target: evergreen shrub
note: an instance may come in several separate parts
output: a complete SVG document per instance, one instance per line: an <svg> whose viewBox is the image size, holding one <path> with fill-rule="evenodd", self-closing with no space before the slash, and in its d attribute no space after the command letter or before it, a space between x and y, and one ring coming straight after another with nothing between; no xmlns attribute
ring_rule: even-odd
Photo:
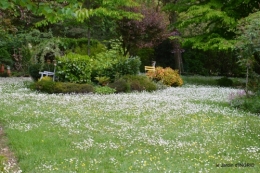
<svg viewBox="0 0 260 173"><path fill-rule="evenodd" d="M217 79L217 81L218 85L224 87L229 87L233 86L233 81L230 79L226 77L221 77L223 78Z"/></svg>
<svg viewBox="0 0 260 173"><path fill-rule="evenodd" d="M127 82L130 86L130 90L133 91L150 91L148 92L155 91L157 89L156 84L146 76L138 75L126 75L121 78L127 81Z"/></svg>
<svg viewBox="0 0 260 173"><path fill-rule="evenodd" d="M113 83L109 83L108 85L110 88L114 88L116 91L114 92L119 93L126 92L130 92L131 88L130 90L130 85L125 79L119 78L120 79L116 79Z"/></svg>

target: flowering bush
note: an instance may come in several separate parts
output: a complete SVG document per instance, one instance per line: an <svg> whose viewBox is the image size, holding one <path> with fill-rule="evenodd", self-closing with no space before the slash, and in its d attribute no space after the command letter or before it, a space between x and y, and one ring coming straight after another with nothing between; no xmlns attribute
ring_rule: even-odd
<svg viewBox="0 0 260 173"><path fill-rule="evenodd" d="M179 74L177 70L174 70L169 67L164 68L160 67L156 67L155 72L153 71L148 71L146 74L146 75L154 80L159 81L161 81L164 85L171 86L181 86L183 85L183 81Z"/></svg>

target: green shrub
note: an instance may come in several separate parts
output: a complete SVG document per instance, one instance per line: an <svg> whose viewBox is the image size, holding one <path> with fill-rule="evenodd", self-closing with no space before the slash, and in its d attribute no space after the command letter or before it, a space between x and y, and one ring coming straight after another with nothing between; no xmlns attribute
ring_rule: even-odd
<svg viewBox="0 0 260 173"><path fill-rule="evenodd" d="M50 93L48 94L54 93L55 87L55 82L51 79L53 78L48 77L44 77L42 80L38 81L33 84L32 83L31 89L32 89L43 92Z"/></svg>
<svg viewBox="0 0 260 173"><path fill-rule="evenodd" d="M130 86L130 90L133 91L153 91L157 89L156 84L146 76L136 75L126 75L121 78L124 79Z"/></svg>
<svg viewBox="0 0 260 173"><path fill-rule="evenodd" d="M223 78L217 79L217 81L218 85L224 87L229 87L233 86L233 81L230 79L226 77L221 77Z"/></svg>
<svg viewBox="0 0 260 173"><path fill-rule="evenodd" d="M139 73L139 69L141 64L139 57L131 57L133 58L122 59L116 63L107 68L101 70L100 73L102 73L103 76L107 76L111 78L112 80L116 78L116 77L120 77L126 75L137 75Z"/></svg>
<svg viewBox="0 0 260 173"><path fill-rule="evenodd" d="M50 94L55 93L92 93L94 92L94 88L92 85L88 84L81 84L71 83L55 82L51 81L53 80L45 79L43 77L43 80L30 84L30 88L33 90L36 90L41 92L45 92Z"/></svg>
<svg viewBox="0 0 260 173"><path fill-rule="evenodd" d="M81 84L71 83L67 83L57 82L54 89L54 93L93 93L94 91L94 87L92 85L88 84Z"/></svg>
<svg viewBox="0 0 260 173"><path fill-rule="evenodd" d="M0 73L0 77L9 77L9 75L6 71L2 73Z"/></svg>
<svg viewBox="0 0 260 173"><path fill-rule="evenodd" d="M103 86L107 85L110 81L110 78L105 76L101 76L100 78L99 76L94 78L96 79L94 80L98 81L98 84Z"/></svg>
<svg viewBox="0 0 260 173"><path fill-rule="evenodd" d="M3 48L5 47L1 48L0 49L0 65L3 64L11 66L13 63L13 62L12 58L10 54L7 50L7 48Z"/></svg>
<svg viewBox="0 0 260 173"><path fill-rule="evenodd" d="M154 49L150 48L141 48L143 49L139 49L137 52L137 56L140 57L141 62L140 71L143 72L144 72L144 66L150 66L152 62L152 61L154 58Z"/></svg>
<svg viewBox="0 0 260 173"><path fill-rule="evenodd" d="M260 114L260 93L254 93L256 94L248 93L247 95L245 91L240 91L236 93L232 93L229 95L229 99L231 106L237 108L252 112L253 113L255 113Z"/></svg>
<svg viewBox="0 0 260 173"><path fill-rule="evenodd" d="M86 83L91 81L91 74L92 70L91 65L91 59L86 55L82 55L70 53L62 57L57 58L58 62L57 65L57 69L56 76L58 77L59 81L63 82L82 83Z"/></svg>
<svg viewBox="0 0 260 173"><path fill-rule="evenodd" d="M112 94L116 92L116 90L112 88L111 88L108 86L98 86L94 88L94 92L97 94Z"/></svg>
<svg viewBox="0 0 260 173"><path fill-rule="evenodd" d="M181 86L183 85L183 81L179 74L177 70L174 70L169 67L164 68L160 67L156 67L155 71L148 71L146 74L148 77L156 81L161 81L164 85L171 86Z"/></svg>
<svg viewBox="0 0 260 173"><path fill-rule="evenodd" d="M38 79L42 76L38 73L41 71L42 65L43 64L32 64L34 65L30 65L29 68L29 73L31 77L34 81L38 81Z"/></svg>
<svg viewBox="0 0 260 173"><path fill-rule="evenodd" d="M108 85L110 88L114 88L116 91L116 93L126 92L130 92L131 88L130 89L130 85L125 79L119 78L120 79L116 79L113 83L109 83Z"/></svg>
<svg viewBox="0 0 260 173"><path fill-rule="evenodd" d="M244 99L244 101L240 108L242 108L242 109L250 111L250 112L260 114L260 97L259 95L257 96L252 96Z"/></svg>

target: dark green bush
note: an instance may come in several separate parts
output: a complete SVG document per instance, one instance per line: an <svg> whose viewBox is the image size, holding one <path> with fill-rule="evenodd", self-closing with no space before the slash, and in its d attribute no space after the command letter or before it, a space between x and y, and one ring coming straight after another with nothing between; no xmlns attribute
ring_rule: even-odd
<svg viewBox="0 0 260 173"><path fill-rule="evenodd" d="M36 90L41 92L50 93L48 94L57 93L90 93L94 92L94 88L92 85L88 84L82 84L70 83L54 82L50 79L43 79L43 80L35 82L29 85L32 90Z"/></svg>
<svg viewBox="0 0 260 173"><path fill-rule="evenodd" d="M232 107L234 107L251 112L253 113L260 114L260 95L257 93L253 94L255 95L242 95L244 96L234 95L233 97L230 101Z"/></svg>
<svg viewBox="0 0 260 173"><path fill-rule="evenodd" d="M141 62L140 71L143 72L144 72L144 66L150 66L154 58L154 49L150 48L141 48L143 49L139 49L137 53L137 56L140 57Z"/></svg>
<svg viewBox="0 0 260 173"><path fill-rule="evenodd" d="M230 79L226 77L222 77L224 78L217 79L217 82L219 86L225 87L229 87L233 86L233 81Z"/></svg>
<svg viewBox="0 0 260 173"><path fill-rule="evenodd" d="M38 81L34 83L31 85L31 89L32 89L43 92L51 94L54 93L56 83L52 80L53 79L49 77L45 77L40 81Z"/></svg>
<svg viewBox="0 0 260 173"><path fill-rule="evenodd" d="M130 90L133 91L153 91L157 89L156 84L146 76L136 75L126 75L121 78L125 80L129 83L130 87Z"/></svg>
<svg viewBox="0 0 260 173"><path fill-rule="evenodd" d="M67 83L57 82L54 89L54 93L90 93L94 92L94 87L92 85L88 84L83 84Z"/></svg>
<svg viewBox="0 0 260 173"><path fill-rule="evenodd" d="M245 99L243 105L242 103L241 108L249 111L253 113L255 113L260 114L260 96L253 96Z"/></svg>
<svg viewBox="0 0 260 173"><path fill-rule="evenodd" d="M7 48L3 48L5 47L1 48L0 49L0 65L3 64L11 66L13 63L13 62L12 58L10 54L7 50Z"/></svg>
<svg viewBox="0 0 260 173"><path fill-rule="evenodd" d="M34 81L38 81L38 80L41 76L39 73L42 67L42 64L34 64L30 66L29 67L29 73L31 77Z"/></svg>
<svg viewBox="0 0 260 173"><path fill-rule="evenodd" d="M130 84L124 79L121 78L116 80L112 83L111 83L107 85L111 88L114 88L116 91L116 93L126 92L130 92L131 88L130 90Z"/></svg>

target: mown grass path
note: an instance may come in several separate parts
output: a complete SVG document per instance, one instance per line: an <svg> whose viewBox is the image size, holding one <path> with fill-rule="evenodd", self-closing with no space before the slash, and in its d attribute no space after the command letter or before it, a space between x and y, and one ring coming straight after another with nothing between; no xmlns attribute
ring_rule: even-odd
<svg viewBox="0 0 260 173"><path fill-rule="evenodd" d="M231 92L236 92L236 89L188 85L178 88L170 88L152 93L137 93L102 95L87 94L83 95L50 95L33 92L25 88L23 82L29 78L0 78L0 92L1 96L0 105L0 121L4 128L12 150L16 155L21 171L28 173L39 172L43 173L52 172L75 172L79 173L88 172L182 172L250 172L254 173L260 172L260 133L259 128L260 120L258 116L229 107L228 97Z"/></svg>

